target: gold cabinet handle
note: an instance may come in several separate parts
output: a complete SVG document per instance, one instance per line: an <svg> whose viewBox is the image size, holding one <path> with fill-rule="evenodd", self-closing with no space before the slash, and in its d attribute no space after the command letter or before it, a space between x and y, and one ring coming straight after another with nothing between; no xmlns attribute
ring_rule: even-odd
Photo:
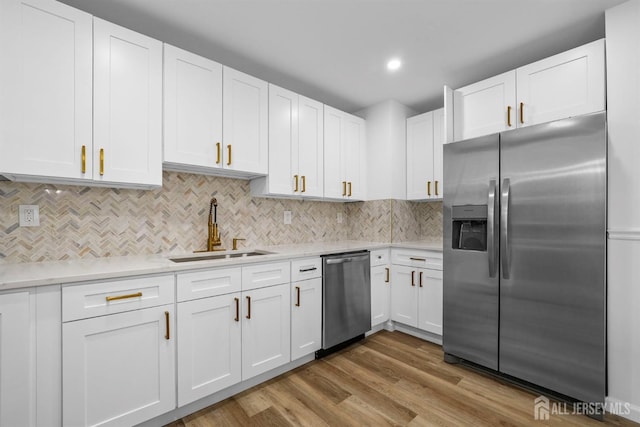
<svg viewBox="0 0 640 427"><path fill-rule="evenodd" d="M438 181L435 181L435 195L438 196Z"/></svg>
<svg viewBox="0 0 640 427"><path fill-rule="evenodd" d="M343 186L343 191L342 196L346 196L347 194L347 189L346 191L347 183L348 182L344 181L342 182Z"/></svg>
<svg viewBox="0 0 640 427"><path fill-rule="evenodd" d="M426 262L426 259L424 258L410 257L409 259L413 261L417 261Z"/></svg>
<svg viewBox="0 0 640 427"><path fill-rule="evenodd" d="M301 192L303 192L303 194L306 190L306 176L302 176L301 178L302 182L302 188Z"/></svg>
<svg viewBox="0 0 640 427"><path fill-rule="evenodd" d="M82 145L81 152L81 173L86 173L86 146L84 145Z"/></svg>
<svg viewBox="0 0 640 427"><path fill-rule="evenodd" d="M390 281L390 269L387 267L385 267L386 272L386 276L385 283L389 283Z"/></svg>
<svg viewBox="0 0 640 427"><path fill-rule="evenodd" d="M118 300L133 298L142 297L142 292L136 292L138 293L115 296L107 296L106 299L107 302Z"/></svg>
<svg viewBox="0 0 640 427"><path fill-rule="evenodd" d="M227 166L231 165L232 161L232 146L230 143L229 145L227 145L228 153Z"/></svg>
<svg viewBox="0 0 640 427"><path fill-rule="evenodd" d="M298 286L294 287L296 288L297 297L297 301L295 305L296 306L300 307L300 287Z"/></svg>
<svg viewBox="0 0 640 427"><path fill-rule="evenodd" d="M352 195L352 182L348 182L348 196L351 197Z"/></svg>
<svg viewBox="0 0 640 427"><path fill-rule="evenodd" d="M294 175L294 179L295 183L294 188L294 192L298 192L299 190L298 181L299 177L298 175Z"/></svg>
<svg viewBox="0 0 640 427"><path fill-rule="evenodd" d="M421 272L423 271L419 272L419 287L423 287L423 272Z"/></svg>
<svg viewBox="0 0 640 427"><path fill-rule="evenodd" d="M100 150L100 170L99 172L101 176L104 175L104 150L102 147Z"/></svg>
<svg viewBox="0 0 640 427"><path fill-rule="evenodd" d="M524 107L524 103L522 102L520 102L520 112L519 110L520 122L522 124L524 124L524 115L523 111Z"/></svg>
<svg viewBox="0 0 640 427"><path fill-rule="evenodd" d="M170 339L170 320L169 315L170 315L169 311L165 311L165 322L166 330L165 339L168 340Z"/></svg>
<svg viewBox="0 0 640 427"><path fill-rule="evenodd" d="M251 298L250 296L246 296L247 304L248 309L246 317L247 319L251 319Z"/></svg>
<svg viewBox="0 0 640 427"><path fill-rule="evenodd" d="M511 119L511 112L512 108L513 107L509 106L507 108L507 123L508 127L510 127L512 126Z"/></svg>
<svg viewBox="0 0 640 427"><path fill-rule="evenodd" d="M217 157L216 158L216 164L220 164L221 162L221 144L222 143L218 142L216 144Z"/></svg>
<svg viewBox="0 0 640 427"><path fill-rule="evenodd" d="M411 286L415 286L415 271L412 271L411 274Z"/></svg>
<svg viewBox="0 0 640 427"><path fill-rule="evenodd" d="M237 323L239 320L239 298L236 297L234 298L235 302L235 317L234 319Z"/></svg>
<svg viewBox="0 0 640 427"><path fill-rule="evenodd" d="M428 181L427 184L427 195L430 196L431 196L431 181Z"/></svg>

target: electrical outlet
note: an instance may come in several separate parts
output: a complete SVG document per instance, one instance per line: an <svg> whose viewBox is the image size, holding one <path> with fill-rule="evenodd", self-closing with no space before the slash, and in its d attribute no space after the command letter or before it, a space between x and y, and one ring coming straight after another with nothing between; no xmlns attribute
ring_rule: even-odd
<svg viewBox="0 0 640 427"><path fill-rule="evenodd" d="M343 222L343 214L342 212L338 212L337 215L337 222L338 224L342 224Z"/></svg>
<svg viewBox="0 0 640 427"><path fill-rule="evenodd" d="M284 224L288 225L292 223L292 212L290 211L284 211Z"/></svg>
<svg viewBox="0 0 640 427"><path fill-rule="evenodd" d="M38 205L19 205L19 225L22 227L31 227L40 225L39 216L39 209Z"/></svg>

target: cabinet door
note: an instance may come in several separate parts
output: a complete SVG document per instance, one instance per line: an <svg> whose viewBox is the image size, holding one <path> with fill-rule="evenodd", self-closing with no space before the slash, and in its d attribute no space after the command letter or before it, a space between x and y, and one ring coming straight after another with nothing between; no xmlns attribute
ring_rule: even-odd
<svg viewBox="0 0 640 427"><path fill-rule="evenodd" d="M268 86L266 82L228 67L223 67L223 125L224 153L225 157L224 168L249 173L266 175L268 171Z"/></svg>
<svg viewBox="0 0 640 427"><path fill-rule="evenodd" d="M366 164L364 151L365 135L365 121L358 117L344 113L344 119L342 123L343 128L342 147L343 156L345 160L343 163L343 175L347 183L347 198L354 200L364 200L366 192L365 190L366 182L363 178L363 172Z"/></svg>
<svg viewBox="0 0 640 427"><path fill-rule="evenodd" d="M407 200L423 200L429 197L429 193L433 194L434 188L433 152L434 150L434 128L433 113L429 112L424 114L407 119L407 141L406 145L407 167Z"/></svg>
<svg viewBox="0 0 640 427"><path fill-rule="evenodd" d="M242 293L242 379L246 380L277 367L290 362L290 283L258 289Z"/></svg>
<svg viewBox="0 0 640 427"><path fill-rule="evenodd" d="M321 348L322 330L322 278L316 278L292 283L291 288L291 361L312 353Z"/></svg>
<svg viewBox="0 0 640 427"><path fill-rule="evenodd" d="M343 175L343 163L345 160L342 151L342 132L343 112L325 105L324 108L324 198L340 199L346 197L346 181Z"/></svg>
<svg viewBox="0 0 640 427"><path fill-rule="evenodd" d="M269 91L269 194L289 195L300 194L300 178L297 168L297 163L293 158L297 158L298 138L298 95L286 89L270 84Z"/></svg>
<svg viewBox="0 0 640 427"><path fill-rule="evenodd" d="M75 179L92 178L91 148L92 142L92 20L90 15L61 3L50 0L2 0L0 4L0 119L0 172ZM83 171L83 147L86 154Z"/></svg>
<svg viewBox="0 0 640 427"><path fill-rule="evenodd" d="M604 38L583 46L567 51L517 69L518 127L528 126L560 119L603 110L605 109L605 77Z"/></svg>
<svg viewBox="0 0 640 427"><path fill-rule="evenodd" d="M391 319L400 323L415 327L418 326L418 278L417 269L412 267L393 265L391 279Z"/></svg>
<svg viewBox="0 0 640 427"><path fill-rule="evenodd" d="M175 408L175 340L173 324L173 304L158 307L63 323L63 425L83 426L104 425L133 425L152 418Z"/></svg>
<svg viewBox="0 0 640 427"><path fill-rule="evenodd" d="M164 117L163 162L210 168L221 168L223 163L222 150L222 65L184 50L165 44L164 49Z"/></svg>
<svg viewBox="0 0 640 427"><path fill-rule="evenodd" d="M178 405L182 406L226 388L241 381L241 328L239 308L241 294L239 292L231 294L195 300L178 304L177 313L179 344L178 342Z"/></svg>
<svg viewBox="0 0 640 427"><path fill-rule="evenodd" d="M0 426L35 426L35 370L32 365L32 357L35 357L35 350L32 346L30 297L28 292L21 292L0 295Z"/></svg>
<svg viewBox="0 0 640 427"><path fill-rule="evenodd" d="M158 186L162 186L162 43L148 37L94 17L94 179L107 182Z"/></svg>
<svg viewBox="0 0 640 427"><path fill-rule="evenodd" d="M418 316L418 328L442 336L443 297L442 295L443 287L442 271L438 270L424 269L420 269L418 273L419 277L418 279L419 283L418 304L419 309Z"/></svg>
<svg viewBox="0 0 640 427"><path fill-rule="evenodd" d="M301 178L300 194L304 196L323 198L324 182L324 117L323 104L303 96L299 96L298 117L298 123L299 135L297 151L293 152L294 166L294 170L296 170L296 162L298 172Z"/></svg>
<svg viewBox="0 0 640 427"><path fill-rule="evenodd" d="M459 89L454 92L454 140L461 140L499 132L516 128L516 112L515 108L516 94L516 74L514 70Z"/></svg>
<svg viewBox="0 0 640 427"><path fill-rule="evenodd" d="M371 311L372 319L371 321L372 327L385 322L389 320L390 300L391 292L390 265L380 265L371 268Z"/></svg>
<svg viewBox="0 0 640 427"><path fill-rule="evenodd" d="M438 109L433 112L433 125L434 130L433 135L433 157L432 155L433 163L433 189L432 198L438 199L442 199L443 195L443 155L444 133L444 109Z"/></svg>

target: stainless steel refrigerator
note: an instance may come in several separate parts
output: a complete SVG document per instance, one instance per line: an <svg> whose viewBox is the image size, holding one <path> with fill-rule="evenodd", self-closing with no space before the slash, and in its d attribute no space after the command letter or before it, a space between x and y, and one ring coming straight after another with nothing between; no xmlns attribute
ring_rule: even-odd
<svg viewBox="0 0 640 427"><path fill-rule="evenodd" d="M584 402L603 402L606 391L606 114L602 112L444 145L444 193L443 210L444 232L444 292L443 345L446 361L465 360Z"/></svg>

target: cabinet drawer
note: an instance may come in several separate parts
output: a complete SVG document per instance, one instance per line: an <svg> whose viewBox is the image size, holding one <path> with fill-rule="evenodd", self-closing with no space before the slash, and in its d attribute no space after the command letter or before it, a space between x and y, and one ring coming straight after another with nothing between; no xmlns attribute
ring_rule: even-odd
<svg viewBox="0 0 640 427"><path fill-rule="evenodd" d="M241 291L241 267L235 268L219 269L193 272L179 273L176 275L177 293L177 298L178 302L186 301L200 298L220 295L235 292Z"/></svg>
<svg viewBox="0 0 640 427"><path fill-rule="evenodd" d="M291 263L291 280L295 282L295 281L299 281L313 278L317 278L322 276L322 259L318 257L312 258L297 260L293 260Z"/></svg>
<svg viewBox="0 0 640 427"><path fill-rule="evenodd" d="M174 303L174 275L169 275L118 280L63 287L62 292L62 317L64 322L116 313Z"/></svg>
<svg viewBox="0 0 640 427"><path fill-rule="evenodd" d="M385 265L389 263L389 249L380 249L378 250L372 250L370 253L370 261L371 267L382 265Z"/></svg>
<svg viewBox="0 0 640 427"><path fill-rule="evenodd" d="M392 264L409 266L423 268L442 270L442 252L399 249L392 249Z"/></svg>
<svg viewBox="0 0 640 427"><path fill-rule="evenodd" d="M290 261L285 262L253 265L242 267L242 290L251 290L273 285L288 283L290 282Z"/></svg>

